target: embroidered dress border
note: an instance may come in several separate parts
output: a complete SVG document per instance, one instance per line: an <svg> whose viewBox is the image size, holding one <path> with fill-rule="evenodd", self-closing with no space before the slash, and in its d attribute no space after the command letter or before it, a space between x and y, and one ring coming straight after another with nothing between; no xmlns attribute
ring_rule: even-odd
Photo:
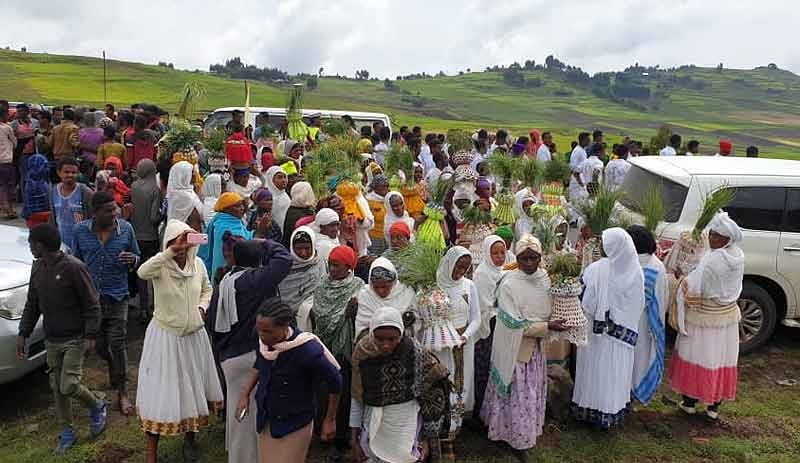
<svg viewBox="0 0 800 463"><path fill-rule="evenodd" d="M209 422L208 414L196 417L186 418L178 422L161 422L145 419L141 419L140 427L144 432L164 436L173 436L183 434L189 432L199 432L200 428L208 426ZM209 402L211 412L221 410L224 405L224 402Z"/></svg>

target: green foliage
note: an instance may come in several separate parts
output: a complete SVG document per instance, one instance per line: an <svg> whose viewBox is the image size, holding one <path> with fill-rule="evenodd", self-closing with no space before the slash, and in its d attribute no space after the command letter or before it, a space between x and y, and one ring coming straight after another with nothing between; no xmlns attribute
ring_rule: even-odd
<svg viewBox="0 0 800 463"><path fill-rule="evenodd" d="M394 142L385 154L384 159L384 172L390 178L399 174L397 173L402 171L405 177L406 185L414 185L414 178L413 155L409 149Z"/></svg>
<svg viewBox="0 0 800 463"><path fill-rule="evenodd" d="M613 226L612 219L615 205L619 199L623 197L624 193L619 190L610 191L602 184L594 198L583 202L577 207L580 213L584 218L586 225L591 228L593 235L600 236L603 231Z"/></svg>
<svg viewBox="0 0 800 463"><path fill-rule="evenodd" d="M226 138L225 132L223 128L217 128L217 129L210 131L203 141L205 148L209 150L209 152L219 154L224 153L224 146Z"/></svg>
<svg viewBox="0 0 800 463"><path fill-rule="evenodd" d="M557 243L559 239L559 237L549 219L542 218L533 222L531 234L538 238L542 246L542 255L549 255L554 252Z"/></svg>
<svg viewBox="0 0 800 463"><path fill-rule="evenodd" d="M699 240L703 231L709 224L715 215L722 209L730 204L735 199L735 189L724 186L723 187L707 195L704 199L702 208L694 227L692 231L692 236L695 240Z"/></svg>
<svg viewBox="0 0 800 463"><path fill-rule="evenodd" d="M473 147L473 142L471 136L470 131L462 129L449 129L446 134L446 139L450 146L450 152L455 153L461 151L470 151Z"/></svg>
<svg viewBox="0 0 800 463"><path fill-rule="evenodd" d="M346 128L344 124L341 120L337 119L328 119L323 122L322 131L326 134L333 137L337 137L344 136L347 132Z"/></svg>
<svg viewBox="0 0 800 463"><path fill-rule="evenodd" d="M658 224L663 221L666 214L666 209L664 205L660 185L652 184L648 189L641 201L640 208L644 217L644 227L655 235Z"/></svg>
<svg viewBox="0 0 800 463"><path fill-rule="evenodd" d="M463 212L464 221L467 223L476 224L488 224L492 222L492 216L490 211L485 211L479 207L473 206L468 206Z"/></svg>
<svg viewBox="0 0 800 463"><path fill-rule="evenodd" d="M430 243L418 240L412 243L408 246L395 254L398 271L398 277L401 282L414 288L419 289L432 286L436 284L436 273L441 259L443 255L443 250L438 249Z"/></svg>
<svg viewBox="0 0 800 463"><path fill-rule="evenodd" d="M511 183L517 170L516 161L509 156L502 153L494 153L488 157L487 161L490 172L493 176L502 179L502 189L505 191L511 189Z"/></svg>
<svg viewBox="0 0 800 463"><path fill-rule="evenodd" d="M513 161L515 165L514 177L521 183L523 187L528 187L535 191L539 191L544 179L544 167L541 162L527 157L523 157Z"/></svg>
<svg viewBox="0 0 800 463"><path fill-rule="evenodd" d="M559 156L555 156L550 161L546 163L543 174L545 182L560 182L565 185L568 183L572 174L572 170L567 162Z"/></svg>
<svg viewBox="0 0 800 463"><path fill-rule="evenodd" d="M205 99L207 91L205 86L201 83L197 81L190 81L185 83L181 95L181 101L175 113L176 117L181 119L188 120L195 115L200 104Z"/></svg>
<svg viewBox="0 0 800 463"><path fill-rule="evenodd" d="M649 146L650 150L650 153L654 155L659 153L659 151L666 147L672 134L672 130L667 126L661 126L655 136L651 138Z"/></svg>
<svg viewBox="0 0 800 463"><path fill-rule="evenodd" d="M342 148L340 144L334 143L323 143L310 153L311 161L307 163L304 169L304 174L306 179L311 185L318 198L329 195L330 189L328 183L329 179L333 176L337 177L339 181L358 181L359 173L359 167L349 155Z"/></svg>
<svg viewBox="0 0 800 463"><path fill-rule="evenodd" d="M429 204L440 207L443 206L444 200L447 193L454 183L453 177L447 180L440 179L436 182L435 187L431 193L431 199Z"/></svg>
<svg viewBox="0 0 800 463"><path fill-rule="evenodd" d="M200 140L201 131L191 126L188 121L182 119L174 118L170 121L170 127L161 143L161 154L170 158L175 153L181 151L187 151L193 149L194 144Z"/></svg>
<svg viewBox="0 0 800 463"><path fill-rule="evenodd" d="M579 276L581 272L581 267L575 255L565 254L560 254L552 257L549 262L547 271L552 281L556 281L571 278L575 278Z"/></svg>

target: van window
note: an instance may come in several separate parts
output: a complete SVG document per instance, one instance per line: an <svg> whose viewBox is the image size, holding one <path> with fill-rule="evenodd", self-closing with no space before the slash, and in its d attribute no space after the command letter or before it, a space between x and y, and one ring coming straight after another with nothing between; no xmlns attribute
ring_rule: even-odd
<svg viewBox="0 0 800 463"><path fill-rule="evenodd" d="M620 201L627 208L641 214L640 198L644 197L651 185L655 184L660 185L662 197L662 201L666 212L664 221L673 223L679 220L688 192L689 188L641 168L642 167L632 165L621 189L626 193Z"/></svg>
<svg viewBox="0 0 800 463"><path fill-rule="evenodd" d="M787 201L786 220L784 228L784 231L794 233L800 233L800 189L789 189L787 193Z"/></svg>
<svg viewBox="0 0 800 463"><path fill-rule="evenodd" d="M780 187L736 187L736 197L731 204L724 209L735 222L742 228L752 230L775 231L781 231L781 226L786 199L786 188Z"/></svg>

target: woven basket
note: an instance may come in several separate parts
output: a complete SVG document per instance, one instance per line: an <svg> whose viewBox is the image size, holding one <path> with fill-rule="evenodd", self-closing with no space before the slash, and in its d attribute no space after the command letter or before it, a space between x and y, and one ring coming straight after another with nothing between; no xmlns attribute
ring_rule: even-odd
<svg viewBox="0 0 800 463"><path fill-rule="evenodd" d="M569 283L553 286L550 291L553 298L553 309L550 320L564 320L564 325L570 328L562 332L551 332L548 338L558 340L562 339L567 340L571 343L580 346L584 345L588 342L587 337L587 320L583 312L579 298L582 290L582 285L577 281Z"/></svg>
<svg viewBox="0 0 800 463"><path fill-rule="evenodd" d="M673 273L675 270L679 270L684 275L686 275L696 268L706 248L707 238L706 232L702 233L699 241L694 240L690 231L684 231L672 247L664 262L665 266L669 273Z"/></svg>
<svg viewBox="0 0 800 463"><path fill-rule="evenodd" d="M584 271L588 266L602 258L600 238L595 236L590 238L584 242L581 254L581 267Z"/></svg>

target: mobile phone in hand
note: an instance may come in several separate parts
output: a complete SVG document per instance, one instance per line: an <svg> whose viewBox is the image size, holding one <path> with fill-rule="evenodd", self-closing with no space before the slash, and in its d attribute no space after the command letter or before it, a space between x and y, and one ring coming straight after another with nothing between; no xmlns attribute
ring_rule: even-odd
<svg viewBox="0 0 800 463"><path fill-rule="evenodd" d="M239 422L243 421L243 420L247 414L247 408L246 408L242 410L237 417L237 419Z"/></svg>
<svg viewBox="0 0 800 463"><path fill-rule="evenodd" d="M203 245L208 243L208 235L201 233L187 233L187 244L192 245Z"/></svg>

